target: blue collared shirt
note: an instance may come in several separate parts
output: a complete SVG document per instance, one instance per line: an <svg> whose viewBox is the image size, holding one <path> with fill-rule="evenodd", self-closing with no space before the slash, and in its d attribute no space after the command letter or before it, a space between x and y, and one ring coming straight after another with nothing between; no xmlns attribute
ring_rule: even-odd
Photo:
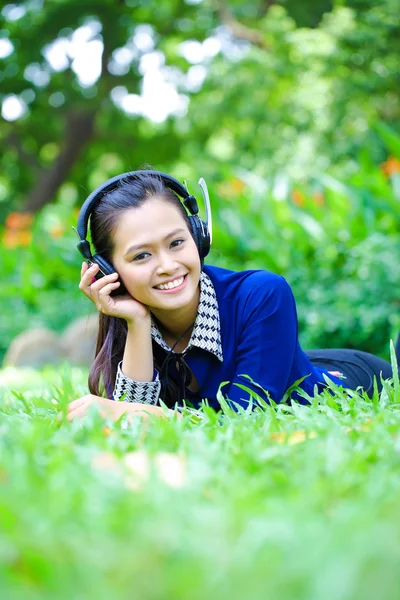
<svg viewBox="0 0 400 600"><path fill-rule="evenodd" d="M184 351L185 361L195 376L199 387L199 392L186 391L186 397L195 407L206 397L211 407L218 409L217 393L221 383L225 384L221 390L225 397L246 408L249 402L249 393L238 386L246 386L267 401L264 389L275 402L280 402L288 389L297 381L305 377L300 386L309 396L314 396L314 386L320 393L326 386L324 374L339 386L347 387L345 383L324 369L314 367L300 346L298 338L298 325L295 301L291 288L283 277L264 270L251 270L236 272L205 264L200 281L200 299L197 317L188 346ZM113 396L117 399L125 392L127 401L154 403L158 401L161 386L156 372L154 382L133 382L122 373L120 362ZM170 349L153 323L152 337L167 353ZM306 401L294 391L291 397L302 402Z"/></svg>

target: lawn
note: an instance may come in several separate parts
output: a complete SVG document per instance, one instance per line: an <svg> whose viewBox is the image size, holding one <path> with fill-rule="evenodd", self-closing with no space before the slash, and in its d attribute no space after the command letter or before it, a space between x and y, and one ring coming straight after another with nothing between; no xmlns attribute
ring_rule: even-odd
<svg viewBox="0 0 400 600"><path fill-rule="evenodd" d="M268 407L240 414L226 408L220 416L206 406L197 414L128 423L105 423L94 409L86 419L70 423L60 417L67 402L86 393L86 372L66 366L57 370L36 371L5 369L0 372L0 591L4 600L105 599L171 600L269 598L304 600L398 600L400 591L400 396L398 379L386 382L382 394L371 400L354 392L317 395L307 407L297 404Z"/></svg>

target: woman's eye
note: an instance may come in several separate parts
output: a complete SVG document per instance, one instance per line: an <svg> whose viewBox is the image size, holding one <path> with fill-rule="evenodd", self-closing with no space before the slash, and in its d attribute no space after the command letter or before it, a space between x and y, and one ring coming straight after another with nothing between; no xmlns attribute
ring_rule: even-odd
<svg viewBox="0 0 400 600"><path fill-rule="evenodd" d="M179 240L174 240L171 244L171 246L176 247L181 245L185 240L183 239L177 239Z"/></svg>
<svg viewBox="0 0 400 600"><path fill-rule="evenodd" d="M138 261L142 260L148 255L150 254L148 253L142 253L134 257L133 261Z"/></svg>

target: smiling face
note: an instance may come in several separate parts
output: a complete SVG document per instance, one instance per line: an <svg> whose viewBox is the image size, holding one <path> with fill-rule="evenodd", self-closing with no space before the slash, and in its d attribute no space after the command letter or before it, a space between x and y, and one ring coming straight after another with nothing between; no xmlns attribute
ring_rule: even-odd
<svg viewBox="0 0 400 600"><path fill-rule="evenodd" d="M128 209L122 213L117 221L113 236L115 246L112 258L113 264L128 291L135 299L149 307L152 313L163 322L168 313L179 311L197 311L199 295L200 261L198 250L185 221L177 208L172 204L160 198L154 197L138 208Z"/></svg>

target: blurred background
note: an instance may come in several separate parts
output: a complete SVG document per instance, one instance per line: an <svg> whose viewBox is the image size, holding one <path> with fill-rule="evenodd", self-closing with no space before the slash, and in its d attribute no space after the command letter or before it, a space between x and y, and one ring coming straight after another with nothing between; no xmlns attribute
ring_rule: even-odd
<svg viewBox="0 0 400 600"><path fill-rule="evenodd" d="M389 341L400 329L400 84L399 61L400 29L398 0L185 0L150 0L54 1L29 0L2 5L0 29L0 364L13 337L30 328L46 327L60 335L73 320L96 312L78 289L81 262L72 228L84 199L99 183L119 173L149 166L187 181L190 191L201 198L198 179L203 176L208 183L213 210L214 244L207 262L232 269L264 268L283 275L291 285L297 301L302 348L333 347L360 348L389 359Z"/></svg>

